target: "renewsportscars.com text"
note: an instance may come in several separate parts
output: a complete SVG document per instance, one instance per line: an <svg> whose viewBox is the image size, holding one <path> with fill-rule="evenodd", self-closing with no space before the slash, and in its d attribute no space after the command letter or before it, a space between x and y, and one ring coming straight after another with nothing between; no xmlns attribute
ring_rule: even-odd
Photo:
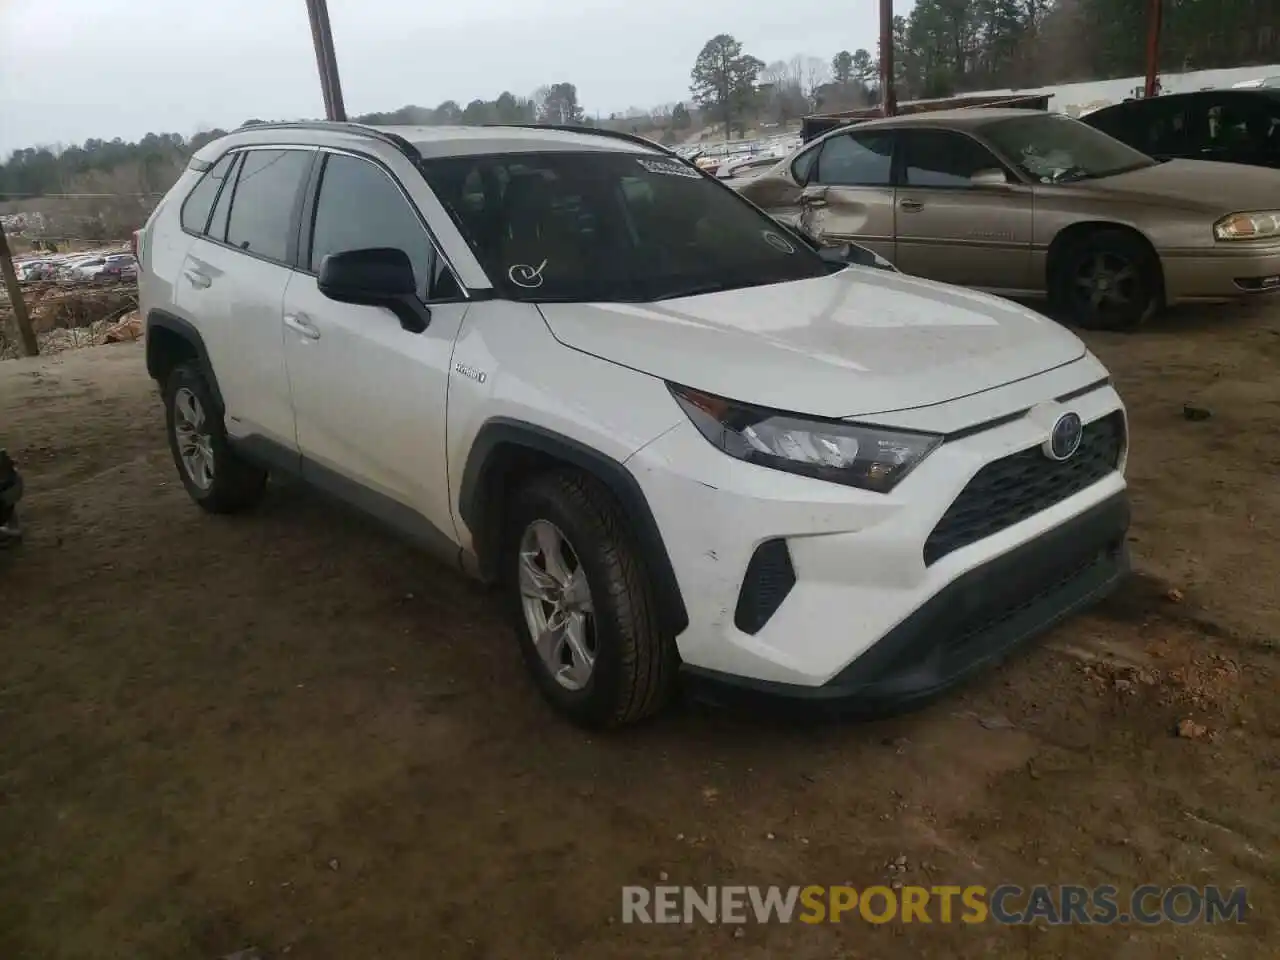
<svg viewBox="0 0 1280 960"><path fill-rule="evenodd" d="M1142 885L1125 895L1116 886L1041 885L1025 888L1017 885L981 886L950 885L858 888L850 886L664 886L629 886L622 889L622 923L664 924L719 923L831 923L849 921L873 923L968 923L1081 925L1244 922L1247 907L1246 888Z"/></svg>

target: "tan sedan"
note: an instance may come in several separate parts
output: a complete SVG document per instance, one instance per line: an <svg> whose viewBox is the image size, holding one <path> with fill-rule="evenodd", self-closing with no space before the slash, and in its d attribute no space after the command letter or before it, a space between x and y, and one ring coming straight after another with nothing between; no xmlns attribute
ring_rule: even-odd
<svg viewBox="0 0 1280 960"><path fill-rule="evenodd" d="M1014 297L1048 297L1081 326L1116 330L1136 325L1165 304L1233 299L1280 289L1280 171L1190 160L1157 161L1078 121L1045 111L970 108L876 120L832 132L801 148L765 174L733 186L759 207L827 242L856 241L894 262L903 272Z"/></svg>

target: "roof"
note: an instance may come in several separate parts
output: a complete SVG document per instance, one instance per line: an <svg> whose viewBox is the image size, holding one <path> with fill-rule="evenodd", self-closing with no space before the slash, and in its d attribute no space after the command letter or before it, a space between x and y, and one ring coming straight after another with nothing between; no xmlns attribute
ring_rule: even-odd
<svg viewBox="0 0 1280 960"><path fill-rule="evenodd" d="M1022 108L989 107L964 108L923 112L865 121L857 125L857 130L885 126L941 126L958 129L971 129L997 120L1027 117L1046 117L1051 115L1042 110Z"/></svg>
<svg viewBox="0 0 1280 960"><path fill-rule="evenodd" d="M669 154L665 147L635 136L600 129L513 125L471 126L369 126L346 122L304 121L287 123L259 123L243 127L202 147L194 156L198 169L212 163L232 146L293 144L302 146L367 147L370 142L379 142L415 159L476 154L534 152L558 150Z"/></svg>
<svg viewBox="0 0 1280 960"><path fill-rule="evenodd" d="M547 127L492 126L390 126L374 128L401 137L414 145L424 158L464 154L528 152L571 149L578 150L626 152L658 152L657 145L650 151L640 144L587 129L583 132L569 131Z"/></svg>

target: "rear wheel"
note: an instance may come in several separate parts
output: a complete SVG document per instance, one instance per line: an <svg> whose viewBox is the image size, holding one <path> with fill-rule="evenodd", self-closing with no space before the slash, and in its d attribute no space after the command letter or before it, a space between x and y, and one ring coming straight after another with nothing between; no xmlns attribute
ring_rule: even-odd
<svg viewBox="0 0 1280 960"><path fill-rule="evenodd" d="M182 364L174 369L166 382L165 395L167 430L171 451L183 483L192 499L205 510L214 513L231 513L254 506L264 494L267 472L243 459L229 445L222 418L203 375L193 364Z"/></svg>
<svg viewBox="0 0 1280 960"><path fill-rule="evenodd" d="M1056 306L1074 323L1085 329L1106 330L1126 330L1145 322L1156 312L1160 303L1161 276L1159 262L1148 246L1140 238L1121 230L1099 230L1076 241L1057 258L1050 284Z"/></svg>
<svg viewBox="0 0 1280 960"><path fill-rule="evenodd" d="M590 477L574 471L536 476L518 492L512 505L504 555L504 589L508 592L525 661L545 698L572 721L591 728L612 727L634 722L654 713L669 699L676 667L674 644L659 632L651 587L621 509L609 493Z"/></svg>

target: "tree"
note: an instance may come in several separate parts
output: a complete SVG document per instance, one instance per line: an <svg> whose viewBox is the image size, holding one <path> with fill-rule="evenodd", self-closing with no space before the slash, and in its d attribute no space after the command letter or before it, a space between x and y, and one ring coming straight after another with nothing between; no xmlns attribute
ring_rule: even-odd
<svg viewBox="0 0 1280 960"><path fill-rule="evenodd" d="M692 118L688 110L682 102L676 104L672 110L671 119L672 127L677 130L683 130L689 128L692 124Z"/></svg>
<svg viewBox="0 0 1280 960"><path fill-rule="evenodd" d="M842 85L848 84L854 78L854 57L848 50L842 50L833 57L831 65L831 71L834 81Z"/></svg>
<svg viewBox="0 0 1280 960"><path fill-rule="evenodd" d="M691 90L694 100L705 109L712 110L724 121L727 139L731 134L734 116L743 111L754 95L756 79L764 65L759 59L743 53L741 44L728 34L719 34L705 44L698 56L691 72Z"/></svg>
<svg viewBox="0 0 1280 960"><path fill-rule="evenodd" d="M852 55L852 77L865 83L875 79L878 72L878 65L872 58L868 51L860 48Z"/></svg>
<svg viewBox="0 0 1280 960"><path fill-rule="evenodd" d="M539 112L538 122L550 124L569 125L581 124L583 119L583 111L577 100L576 85L566 82L559 82L548 87Z"/></svg>
<svg viewBox="0 0 1280 960"><path fill-rule="evenodd" d="M453 100L446 100L436 107L434 113L434 120L436 124L447 125L461 124L463 111L457 102Z"/></svg>

